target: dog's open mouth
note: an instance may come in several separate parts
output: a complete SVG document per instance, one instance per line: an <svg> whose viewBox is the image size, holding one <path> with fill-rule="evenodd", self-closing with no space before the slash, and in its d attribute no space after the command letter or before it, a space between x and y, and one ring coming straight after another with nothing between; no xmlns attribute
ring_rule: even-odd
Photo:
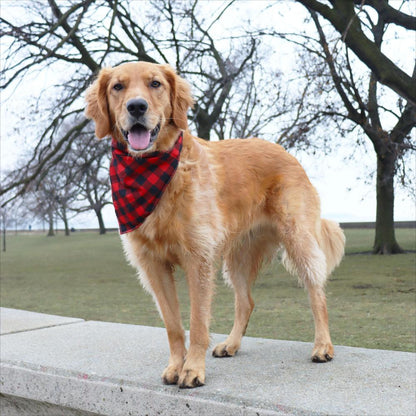
<svg viewBox="0 0 416 416"><path fill-rule="evenodd" d="M140 151L148 149L153 143L156 139L160 130L160 122L153 130L149 130L144 126L140 124L136 124L128 131L122 131L125 138L132 150L136 151Z"/></svg>

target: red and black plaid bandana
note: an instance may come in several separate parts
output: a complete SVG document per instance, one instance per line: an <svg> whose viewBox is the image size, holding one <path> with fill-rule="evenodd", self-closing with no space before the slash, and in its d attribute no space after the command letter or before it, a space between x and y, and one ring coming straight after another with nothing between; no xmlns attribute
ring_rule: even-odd
<svg viewBox="0 0 416 416"><path fill-rule="evenodd" d="M167 152L155 152L147 154L142 157L132 157L127 151L125 146L117 141L113 137L112 144L112 158L110 166L110 177L112 189L113 202L120 229L120 234L130 232L138 228L152 212L161 198L166 187L173 177L177 168L182 147L182 133L181 133L172 150Z"/></svg>

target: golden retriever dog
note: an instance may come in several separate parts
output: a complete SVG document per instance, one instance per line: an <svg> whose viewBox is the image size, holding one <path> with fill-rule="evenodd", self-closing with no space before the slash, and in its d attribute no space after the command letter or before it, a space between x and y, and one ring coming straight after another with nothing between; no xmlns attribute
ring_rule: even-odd
<svg viewBox="0 0 416 416"><path fill-rule="evenodd" d="M343 232L337 223L320 218L320 199L301 165L279 145L256 138L208 142L194 136L188 131L187 111L193 104L189 86L170 66L136 62L103 69L86 93L86 116L95 121L95 131L98 138L109 136L133 158L138 160L156 152L168 152L182 140L178 165L156 206L139 227L120 235L128 261L137 269L141 284L153 297L166 327L170 349L169 362L161 377L165 384L177 384L182 388L198 387L205 383L205 359L210 340L209 332L211 302L214 290L215 266L222 259L224 279L235 290L235 314L234 325L228 338L213 349L214 357L233 357L239 348L254 306L251 287L264 260L281 251L283 264L307 288L315 324L315 340L311 359L316 362L325 362L333 359L334 351L330 336L324 287L327 278L343 257L345 240ZM185 338L173 273L177 265L186 273L191 307L189 349L185 348Z"/></svg>

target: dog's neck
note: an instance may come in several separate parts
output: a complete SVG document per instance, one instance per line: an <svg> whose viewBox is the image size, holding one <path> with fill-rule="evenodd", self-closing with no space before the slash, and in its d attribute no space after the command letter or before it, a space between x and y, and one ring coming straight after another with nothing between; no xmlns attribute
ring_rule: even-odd
<svg viewBox="0 0 416 416"><path fill-rule="evenodd" d="M172 148L166 152L153 152L147 153L140 157L135 157L129 154L125 145L113 138L112 147L112 159L110 165L110 176L112 191L113 203L118 220L121 234L130 232L140 227L147 217L154 211L166 188L174 176L178 166L182 148L183 136L181 131Z"/></svg>

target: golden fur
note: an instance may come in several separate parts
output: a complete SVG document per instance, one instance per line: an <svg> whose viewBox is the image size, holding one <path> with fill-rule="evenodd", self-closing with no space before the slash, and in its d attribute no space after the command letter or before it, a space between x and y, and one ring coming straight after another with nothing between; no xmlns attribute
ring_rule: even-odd
<svg viewBox="0 0 416 416"><path fill-rule="evenodd" d="M324 285L328 276L341 260L344 250L344 235L338 224L320 218L320 204L318 195L299 163L280 146L258 139L237 139L218 142L207 142L191 135L187 128L187 110L193 104L188 84L168 66L140 62L124 64L114 68L103 69L87 93L86 115L95 121L97 137L112 136L122 142L126 140L121 131L128 131L136 120L132 120L126 108L128 99L143 98L148 104L148 110L139 120L150 132L159 122L161 128L156 140L145 150L130 149L131 153L138 157L145 152L171 149L183 129L183 147L177 171L155 210L137 230L121 236L127 259L137 268L142 285L152 294L166 326L170 348L170 360L161 377L166 384L177 384L181 387L195 387L205 383L205 356L209 343L210 308L214 284L214 261L221 256L223 260L223 274L235 291L235 322L229 337L214 348L213 355L217 357L233 356L239 348L254 305L251 295L251 286L264 259L271 256L279 249L283 250L283 263L307 287L315 323L315 343L311 359L320 362L332 360L333 348L330 337ZM187 277L191 305L190 346L186 349L173 273L174 265L182 267ZM121 84L121 91L114 88L115 84Z"/></svg>

